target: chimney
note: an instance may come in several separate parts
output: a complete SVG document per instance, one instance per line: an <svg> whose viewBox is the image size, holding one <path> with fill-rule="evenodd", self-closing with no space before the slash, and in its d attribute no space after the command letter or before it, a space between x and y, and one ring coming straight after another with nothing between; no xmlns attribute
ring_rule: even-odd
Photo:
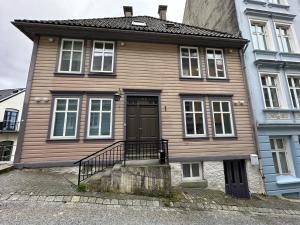
<svg viewBox="0 0 300 225"><path fill-rule="evenodd" d="M132 17L133 15L133 8L130 6L123 6L124 14L125 17Z"/></svg>
<svg viewBox="0 0 300 225"><path fill-rule="evenodd" d="M158 12L160 19L165 20L166 20L167 6L168 5L159 5Z"/></svg>

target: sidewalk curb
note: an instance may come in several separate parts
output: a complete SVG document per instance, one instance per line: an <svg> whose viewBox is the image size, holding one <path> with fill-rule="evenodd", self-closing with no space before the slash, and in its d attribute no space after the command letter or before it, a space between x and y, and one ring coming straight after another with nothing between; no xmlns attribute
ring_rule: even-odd
<svg viewBox="0 0 300 225"><path fill-rule="evenodd" d="M262 214L290 215L296 216L300 216L300 210L289 210L279 209L261 208L247 207L229 206L225 205L194 203L170 202L170 206L166 206L162 201L157 200L121 199L115 199L95 197L91 197L75 195L30 195L14 194L4 194L0 195L0 202L3 201L27 201L50 202L58 202L78 204L83 203L103 205L111 206L115 207L122 206L135 206L156 208L163 207L173 209L198 210L210 210L231 211Z"/></svg>

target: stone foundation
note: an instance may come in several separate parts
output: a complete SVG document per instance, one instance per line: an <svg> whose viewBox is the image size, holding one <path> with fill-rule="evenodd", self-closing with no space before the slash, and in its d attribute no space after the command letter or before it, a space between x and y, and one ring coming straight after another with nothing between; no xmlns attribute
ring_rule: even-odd
<svg viewBox="0 0 300 225"><path fill-rule="evenodd" d="M224 172L223 161L204 161L203 164L203 178L207 180L208 186L208 188L214 190L218 190L225 191L225 181Z"/></svg>
<svg viewBox="0 0 300 225"><path fill-rule="evenodd" d="M248 182L250 193L265 193L263 180L258 165L256 166L251 165L251 162L248 160L246 160L246 167Z"/></svg>

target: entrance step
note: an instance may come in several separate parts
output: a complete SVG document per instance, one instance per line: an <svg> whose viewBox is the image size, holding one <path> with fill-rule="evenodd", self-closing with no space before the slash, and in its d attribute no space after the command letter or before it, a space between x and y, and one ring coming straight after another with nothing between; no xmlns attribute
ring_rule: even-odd
<svg viewBox="0 0 300 225"><path fill-rule="evenodd" d="M151 165L160 165L159 160L157 159L151 159L149 160L130 160L126 161L126 167L127 165L130 166L136 166Z"/></svg>
<svg viewBox="0 0 300 225"><path fill-rule="evenodd" d="M181 184L181 187L186 188L193 188L204 189L208 187L208 183L207 180L201 180L203 181L191 182L185 182Z"/></svg>

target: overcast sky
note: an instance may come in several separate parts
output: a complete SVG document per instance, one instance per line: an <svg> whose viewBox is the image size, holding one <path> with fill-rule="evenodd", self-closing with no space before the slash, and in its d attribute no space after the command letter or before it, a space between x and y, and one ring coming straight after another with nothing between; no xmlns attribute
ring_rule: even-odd
<svg viewBox="0 0 300 225"><path fill-rule="evenodd" d="M158 5L163 4L168 5L167 19L179 22L182 22L185 0L11 0L7 1L1 0L0 3L0 75L0 89L25 87L26 83L32 50L32 41L15 28L10 22L16 19L73 19L123 16L123 5L128 5L133 6L133 15L142 15L157 16Z"/></svg>

